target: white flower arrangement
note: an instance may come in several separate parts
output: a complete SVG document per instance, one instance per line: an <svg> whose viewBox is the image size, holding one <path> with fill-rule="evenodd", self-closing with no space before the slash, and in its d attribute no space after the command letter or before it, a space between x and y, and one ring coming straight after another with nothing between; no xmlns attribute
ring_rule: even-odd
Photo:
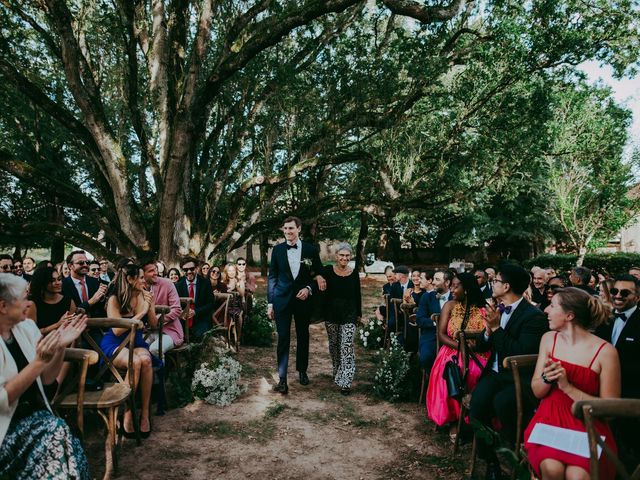
<svg viewBox="0 0 640 480"><path fill-rule="evenodd" d="M378 396L392 402L398 401L405 395L407 375L409 371L409 356L404 350L398 341L395 335L391 335L391 345L389 351L384 354L381 367L375 372L373 389Z"/></svg>
<svg viewBox="0 0 640 480"><path fill-rule="evenodd" d="M382 322L372 317L364 327L359 329L359 339L362 346L367 349L375 350L383 348L384 331Z"/></svg>
<svg viewBox="0 0 640 480"><path fill-rule="evenodd" d="M208 363L202 363L199 369L195 371L193 378L191 387L195 397L203 400L209 404L221 406L226 406L232 403L247 387L238 383L242 369L242 367L239 362L232 358L227 356L220 356Z"/></svg>

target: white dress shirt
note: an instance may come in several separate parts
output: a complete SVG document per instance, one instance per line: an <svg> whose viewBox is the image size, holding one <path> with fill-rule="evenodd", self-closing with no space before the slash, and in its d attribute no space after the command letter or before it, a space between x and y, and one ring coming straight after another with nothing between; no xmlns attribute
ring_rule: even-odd
<svg viewBox="0 0 640 480"><path fill-rule="evenodd" d="M519 305L523 300L522 296L520 299L510 305L511 309L509 313L506 312L502 313L500 321L500 326L504 331L513 313ZM499 372L498 356L496 352L492 368L495 372ZM508 307L508 305L504 307Z"/></svg>
<svg viewBox="0 0 640 480"><path fill-rule="evenodd" d="M626 321L624 321L620 318L616 318L613 326L611 339L611 343L615 346L624 327L626 323L636 310L638 306L634 305L633 307L623 312L618 312L626 315Z"/></svg>
<svg viewBox="0 0 640 480"><path fill-rule="evenodd" d="M438 299L440 306L441 310L446 302L449 300L450 293L451 292L447 291L443 293L442 293L439 299Z"/></svg>
<svg viewBox="0 0 640 480"><path fill-rule="evenodd" d="M287 248L287 255L288 261L291 271L293 278L296 279L299 273L301 264L302 252L302 243L300 239L298 239L296 244L298 248ZM294 245L292 244L286 243L290 245Z"/></svg>

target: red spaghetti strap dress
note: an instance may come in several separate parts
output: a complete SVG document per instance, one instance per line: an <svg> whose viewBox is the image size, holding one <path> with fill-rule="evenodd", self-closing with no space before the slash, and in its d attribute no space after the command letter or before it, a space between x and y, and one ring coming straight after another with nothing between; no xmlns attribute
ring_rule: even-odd
<svg viewBox="0 0 640 480"><path fill-rule="evenodd" d="M572 415L571 408L574 401L554 384L549 393L541 402L533 418L525 431L524 438L528 459L538 476L540 476L540 463L546 459L555 459L566 465L578 466L590 473L590 467L589 458L576 455L539 444L529 443L529 438L535 425L540 423L582 432L586 431L583 422ZM590 368L606 342L602 343L588 367L574 364L555 358L554 353L557 334L556 333L551 354L552 360L561 362L566 371L569 382L582 391L593 396L599 396L599 375ZM615 441L612 433L607 423L595 420L596 431L605 438L605 442L613 452L617 452ZM615 479L615 467L603 452L600 457L600 479Z"/></svg>

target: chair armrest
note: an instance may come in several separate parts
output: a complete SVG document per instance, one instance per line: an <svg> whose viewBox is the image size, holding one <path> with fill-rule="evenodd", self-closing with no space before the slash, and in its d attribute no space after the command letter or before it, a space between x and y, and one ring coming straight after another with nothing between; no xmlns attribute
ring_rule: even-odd
<svg viewBox="0 0 640 480"><path fill-rule="evenodd" d="M158 314L168 314L171 310L169 306L163 305L156 305L155 308L155 313Z"/></svg>
<svg viewBox="0 0 640 480"><path fill-rule="evenodd" d="M503 359L503 366L505 369L509 369L525 367L535 367L538 358L538 354L527 354L525 355L521 355L509 356Z"/></svg>
<svg viewBox="0 0 640 480"><path fill-rule="evenodd" d="M89 318L87 322L87 327L110 328L125 328L129 329L134 326L138 329L143 327L143 323L139 320L135 319L119 318L110 318L104 317L102 318Z"/></svg>
<svg viewBox="0 0 640 480"><path fill-rule="evenodd" d="M572 412L575 417L584 420L584 407L589 408L592 416L599 417L625 417L640 418L640 399L618 398L614 399L601 399L583 400L574 402L572 406Z"/></svg>
<svg viewBox="0 0 640 480"><path fill-rule="evenodd" d="M99 359L98 353L92 350L77 348L66 348L64 354L64 361L73 361L82 362L86 359L88 365L93 365L97 363Z"/></svg>

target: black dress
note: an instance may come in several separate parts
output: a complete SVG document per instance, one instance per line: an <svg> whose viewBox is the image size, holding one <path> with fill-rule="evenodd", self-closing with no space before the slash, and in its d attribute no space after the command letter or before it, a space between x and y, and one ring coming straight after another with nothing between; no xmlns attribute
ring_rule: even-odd
<svg viewBox="0 0 640 480"><path fill-rule="evenodd" d="M72 299L69 297L63 296L62 300L54 304L47 303L40 299L35 299L34 301L37 311L37 322L38 328L42 329L48 327L57 323L60 319L70 308Z"/></svg>
<svg viewBox="0 0 640 480"><path fill-rule="evenodd" d="M324 318L326 322L340 325L351 324L355 324L358 317L362 317L361 302L361 294L359 273L354 270L349 276L340 276L336 274L332 265L324 266L323 276L326 280L327 286L324 296Z"/></svg>

